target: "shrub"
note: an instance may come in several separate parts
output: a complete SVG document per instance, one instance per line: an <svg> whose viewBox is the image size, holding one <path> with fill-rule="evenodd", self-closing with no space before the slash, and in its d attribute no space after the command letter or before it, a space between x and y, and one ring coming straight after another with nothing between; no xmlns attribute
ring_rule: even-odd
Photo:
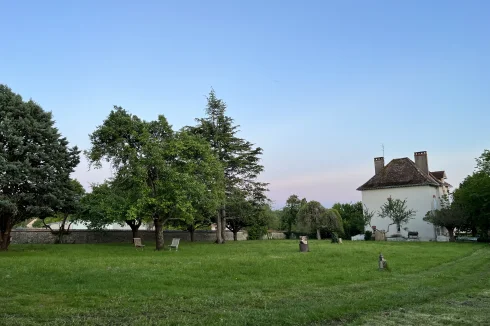
<svg viewBox="0 0 490 326"><path fill-rule="evenodd" d="M268 230L267 227L267 226L260 225L254 224L256 225L253 225L247 229L248 233L248 240L258 240L262 238L262 236L266 235Z"/></svg>
<svg viewBox="0 0 490 326"><path fill-rule="evenodd" d="M372 238L372 231L366 230L364 236L365 234L365 239L366 241L370 241Z"/></svg>
<svg viewBox="0 0 490 326"><path fill-rule="evenodd" d="M336 232L332 232L331 236L332 238L331 242L333 243L337 243L339 242L337 233Z"/></svg>

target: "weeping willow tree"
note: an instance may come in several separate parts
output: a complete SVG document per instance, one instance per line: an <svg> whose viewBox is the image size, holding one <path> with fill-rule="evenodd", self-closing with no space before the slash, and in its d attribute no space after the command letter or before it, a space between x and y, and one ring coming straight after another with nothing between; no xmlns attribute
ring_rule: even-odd
<svg viewBox="0 0 490 326"><path fill-rule="evenodd" d="M316 201L310 201L302 206L298 214L298 220L300 229L310 232L316 232L317 239L321 241L321 231L325 230L330 233L343 233L343 225L341 217L338 211L334 209L327 209L318 202Z"/></svg>

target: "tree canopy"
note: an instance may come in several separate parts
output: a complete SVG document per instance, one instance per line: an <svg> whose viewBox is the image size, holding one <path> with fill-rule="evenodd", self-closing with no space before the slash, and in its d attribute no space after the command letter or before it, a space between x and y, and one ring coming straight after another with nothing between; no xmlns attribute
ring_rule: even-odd
<svg viewBox="0 0 490 326"><path fill-rule="evenodd" d="M437 226L441 226L447 228L449 235L449 240L454 243L455 240L454 231L457 227L460 229L467 225L468 218L467 213L458 203L453 200L451 200L453 196L452 194L448 195L443 195L440 201L440 209L432 211L428 211L425 216L423 220L433 224Z"/></svg>
<svg viewBox="0 0 490 326"><path fill-rule="evenodd" d="M51 113L43 110L38 104L31 100L26 102L22 100L21 96L14 93L6 85L0 85L0 250L7 250L10 240L10 233L14 225L30 218L50 216L63 205L63 188L69 181L70 175L79 162L79 152L76 146L71 148L66 138L62 137L55 126Z"/></svg>
<svg viewBox="0 0 490 326"><path fill-rule="evenodd" d="M457 205L461 206L468 215L468 221L467 226L475 231L474 233L478 232L483 237L487 238L490 227L490 175L483 171L478 171L469 176L461 183L459 187L454 193L454 199Z"/></svg>
<svg viewBox="0 0 490 326"><path fill-rule="evenodd" d="M306 203L306 199L301 200L297 195L293 194L286 200L286 205L283 209L282 214L282 222L284 226L287 230L287 236L291 238L292 230L293 226L297 224L298 220L298 214L300 210L302 205Z"/></svg>
<svg viewBox="0 0 490 326"><path fill-rule="evenodd" d="M345 237L349 238L352 236L359 234L364 233L365 220L363 216L363 206L361 202L357 202L355 203L345 203L343 204L339 203L333 204L332 208L338 211L342 219Z"/></svg>
<svg viewBox="0 0 490 326"><path fill-rule="evenodd" d="M343 226L341 217L337 210L333 209L327 209L318 202L316 201L311 201L303 204L298 214L298 222L303 229L312 232L316 231L317 239L321 240L321 233L322 229L330 233L343 233Z"/></svg>
<svg viewBox="0 0 490 326"><path fill-rule="evenodd" d="M115 107L103 124L97 128L91 136L92 147L87 153L90 162L99 165L103 159L109 162L116 172L118 178L122 180L129 180L141 193L134 206L134 210L145 216L151 216L155 225L156 241L156 249L160 251L163 247L163 225L168 219L175 218L187 221L192 220L198 213L215 211L222 200L223 194L223 169L210 147L204 140L185 131L174 132L163 115L159 116L157 120L148 122L142 120L119 107Z"/></svg>
<svg viewBox="0 0 490 326"><path fill-rule="evenodd" d="M186 130L203 138L209 143L214 153L224 168L224 188L226 195L217 212L217 243L224 243L224 232L227 224L226 219L226 214L228 202L231 204L235 201L237 192L242 193L245 198L254 202L254 205L264 205L268 200L265 194L268 184L258 181L258 177L265 168L260 163L260 158L262 151L261 147L256 147L251 143L237 136L240 126L235 124L233 119L226 115L227 106L225 102L217 97L213 89L211 90L207 98L207 104L204 118L196 119L197 125L192 127L187 127Z"/></svg>
<svg viewBox="0 0 490 326"><path fill-rule="evenodd" d="M394 199L393 200L390 196L385 203L381 206L378 215L383 218L389 218L393 223L389 225L391 225L395 224L397 227L397 232L400 232L401 225L406 224L411 219L415 216L416 211L412 209L408 209L406 205L406 200ZM387 231L389 230L389 226Z"/></svg>

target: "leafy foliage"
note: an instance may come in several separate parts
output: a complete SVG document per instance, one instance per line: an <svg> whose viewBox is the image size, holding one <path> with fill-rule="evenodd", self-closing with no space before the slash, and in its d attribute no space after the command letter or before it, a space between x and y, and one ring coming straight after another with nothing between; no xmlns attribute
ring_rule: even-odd
<svg viewBox="0 0 490 326"><path fill-rule="evenodd" d="M341 217L337 210L333 209L325 209L319 202L315 201L311 201L303 205L300 210L298 214L298 221L302 229L310 232L316 230L317 235L317 239L321 240L321 230L325 230L330 233L336 232L337 233L343 233L343 226Z"/></svg>
<svg viewBox="0 0 490 326"><path fill-rule="evenodd" d="M363 212L363 214L364 226L368 226L367 225L371 226L371 221L375 213L374 211L370 211L366 205L364 205Z"/></svg>
<svg viewBox="0 0 490 326"><path fill-rule="evenodd" d="M133 238L138 236L138 230L144 221L148 222L151 221L151 216L147 215L137 210L137 206L138 201L141 197L142 189L138 188L138 183L134 182L129 178L122 180L116 174L116 177L101 184L96 184L92 185L92 192L82 197L81 206L77 219L84 222L89 229L97 230L101 230L107 225L117 223L121 225L126 224L133 230Z"/></svg>
<svg viewBox="0 0 490 326"><path fill-rule="evenodd" d="M300 200L297 195L293 194L288 198L286 202L286 206L284 207L282 213L282 217L281 215L283 225L287 230L287 235L290 239L292 232L292 227L297 224L298 220L298 214L302 206L306 203L306 199Z"/></svg>
<svg viewBox="0 0 490 326"><path fill-rule="evenodd" d="M64 184L60 185L59 194L57 198L57 204L54 210L54 214L57 218L55 219L59 222L59 226L57 230L54 230L45 222L46 216L40 216L44 226L48 228L53 234L57 235L56 243L63 243L64 234L68 233L71 225L66 226L69 217L78 213L80 209L80 203L81 199L85 193L85 190L78 180L74 179L68 179Z"/></svg>
<svg viewBox="0 0 490 326"><path fill-rule="evenodd" d="M226 115L226 103L217 97L213 89L207 98L206 117L196 120L198 124L194 127L185 128L192 133L198 135L207 141L224 169L224 188L226 196L222 203L217 215L217 243L224 243L224 232L226 224L226 213L228 204L232 205L236 191L245 192L244 197L252 201L256 205L260 206L268 201L265 193L267 190L267 184L256 180L264 168L260 163L260 155L262 155L262 149L243 139L237 136L239 126L234 124L234 120L230 117Z"/></svg>
<svg viewBox="0 0 490 326"><path fill-rule="evenodd" d="M365 235L364 240L366 241L370 241L372 238L373 232L369 230L366 230L364 234Z"/></svg>
<svg viewBox="0 0 490 326"><path fill-rule="evenodd" d="M252 203L246 199L246 193L237 188L233 188L228 196L227 205L227 211L226 226L229 230L233 232L235 242L237 239L237 233L242 229L248 226L252 225L253 207Z"/></svg>
<svg viewBox="0 0 490 326"><path fill-rule="evenodd" d="M477 163L476 172L480 172L490 175L490 150L484 150L484 151L479 158L476 159Z"/></svg>
<svg viewBox="0 0 490 326"><path fill-rule="evenodd" d="M343 203L345 204L338 203L334 204L332 208L338 211L342 219L344 232L345 237L351 238L350 237L364 232L365 221L363 215L363 207L361 202L354 203Z"/></svg>
<svg viewBox="0 0 490 326"><path fill-rule="evenodd" d="M468 216L467 225L468 228L479 231L481 236L486 236L488 231L490 228L490 175L482 171L474 173L466 178L460 185L458 189L454 193L454 200L456 204L464 210Z"/></svg>
<svg viewBox="0 0 490 326"><path fill-rule="evenodd" d="M455 241L454 232L455 229L464 227L467 223L468 218L464 209L457 203L451 200L453 194L448 195L444 195L440 200L441 208L437 210L427 212L423 220L431 223L435 225L444 227L448 230L450 241L453 242Z"/></svg>
<svg viewBox="0 0 490 326"><path fill-rule="evenodd" d="M389 225L391 225L395 224L397 226L397 230L399 230L401 225L406 224L411 219L415 216L416 210L408 209L406 205L406 200L394 199L393 200L390 196L385 203L380 207L380 212L377 214L382 218L389 218L393 223ZM389 226L388 227L387 233L389 230Z"/></svg>
<svg viewBox="0 0 490 326"><path fill-rule="evenodd" d="M253 225L247 229L248 233L248 240L260 240L266 233L267 235L267 227L263 225L257 224L255 224Z"/></svg>
<svg viewBox="0 0 490 326"><path fill-rule="evenodd" d="M69 147L67 140L60 135L54 124L51 113L45 111L33 101L24 102L20 96L14 93L6 86L0 84L0 250L7 250L9 243L11 229L15 225L33 217L43 217L53 215L63 204L65 186L69 181L69 176L79 162L79 152L77 147Z"/></svg>
<svg viewBox="0 0 490 326"><path fill-rule="evenodd" d="M196 216L216 210L223 197L223 168L205 141L185 131L174 132L163 115L160 115L156 121L146 122L116 106L103 123L91 136L92 147L87 153L90 162L99 166L104 158L116 170L116 177L122 184L126 183L138 189L139 195L130 211L152 217L156 230L156 250L163 249L163 224L170 219L179 219L190 223Z"/></svg>

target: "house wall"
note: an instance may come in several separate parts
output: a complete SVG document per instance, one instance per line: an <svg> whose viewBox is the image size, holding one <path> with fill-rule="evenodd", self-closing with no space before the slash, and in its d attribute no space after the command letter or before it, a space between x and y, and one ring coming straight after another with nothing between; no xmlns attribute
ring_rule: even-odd
<svg viewBox="0 0 490 326"><path fill-rule="evenodd" d="M407 187L380 189L362 191L362 202L371 211L376 211L370 224L380 230L388 230L388 225L393 222L387 218L382 218L378 216L379 209L387 200L390 196L394 199L407 200L407 207L416 211L415 217L409 221L409 223L401 226L401 234L408 237L408 232L402 229L408 227L409 231L419 231L419 239L424 241L435 240L435 229L433 225L424 221L423 218L427 212L433 209L437 209L439 205L439 198L442 194L442 189L436 187L426 186L416 186L414 187ZM387 234L388 236L397 233L396 225L391 225ZM368 225L365 230L372 230Z"/></svg>

